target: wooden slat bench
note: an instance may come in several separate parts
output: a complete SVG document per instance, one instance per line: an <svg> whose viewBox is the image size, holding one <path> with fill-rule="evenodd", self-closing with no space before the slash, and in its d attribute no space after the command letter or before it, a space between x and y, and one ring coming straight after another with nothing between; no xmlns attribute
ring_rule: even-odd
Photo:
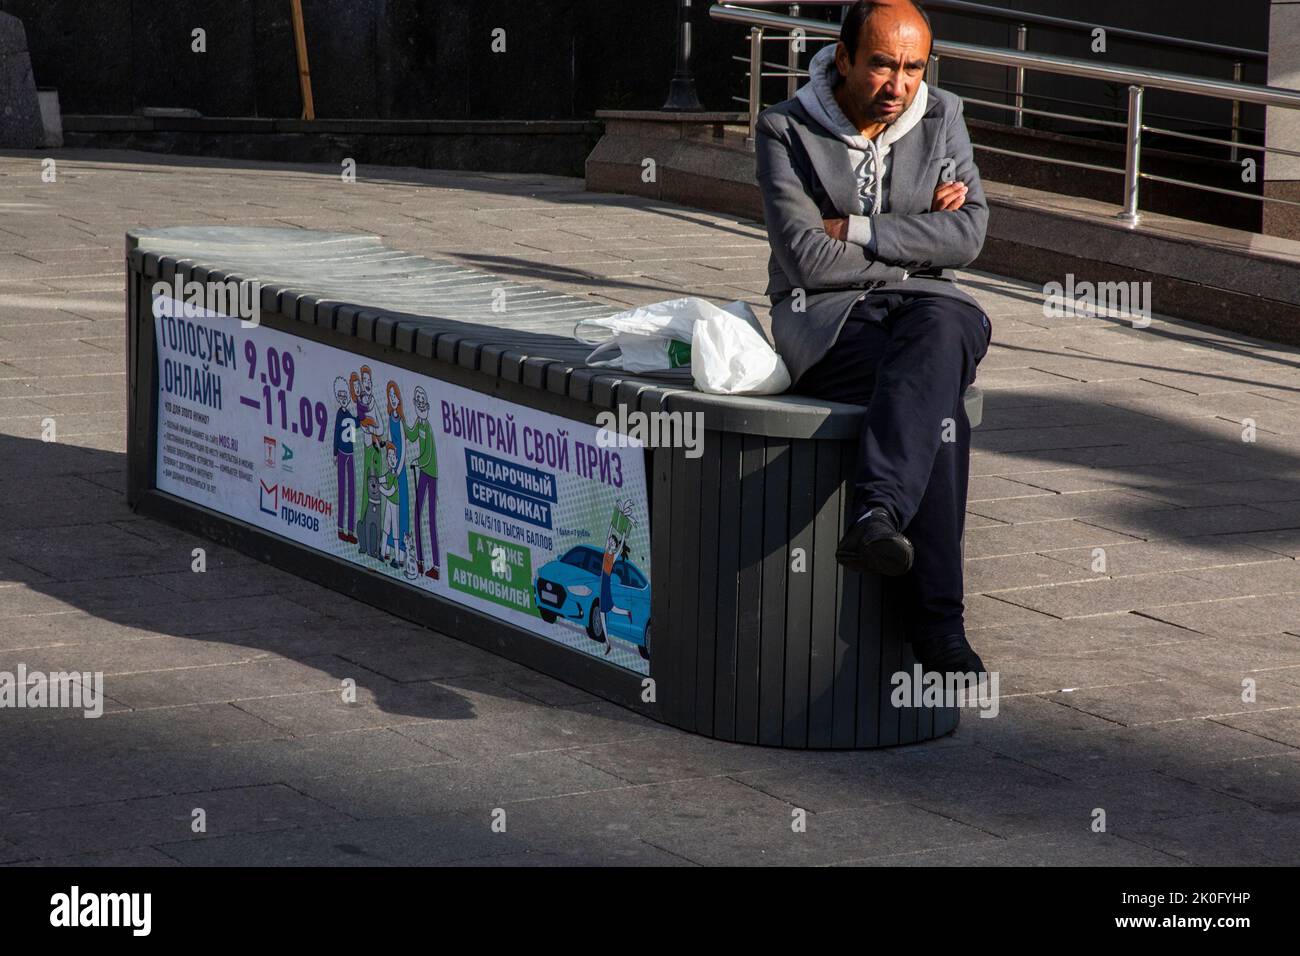
<svg viewBox="0 0 1300 956"><path fill-rule="evenodd" d="M377 237L289 230L182 227L128 233L129 501L137 511L178 524L275 565L541 671L676 727L724 740L797 748L866 748L930 739L956 727L955 708L892 707L890 675L913 666L887 581L841 570L833 556L844 522L862 409L794 396L728 397L697 393L685 372L636 376L583 365L589 348L571 339L575 321L614 313L609 306L439 260L388 250ZM333 458L325 458L324 406L332 423L337 405L318 367L347 353L340 369L376 368L372 413L390 374L401 380L404 420L412 422L412 383L424 383L438 445L439 495L468 496L464 511L438 516L443 561L438 581L381 563L335 535ZM550 473L522 453L450 436L438 411L444 391L471 417L476 402L516 411L513 423L543 415L557 441L589 440L600 412L618 411L702 413L705 430L698 458L681 447L623 448L630 476L644 472L644 490L628 492L570 460ZM606 514L623 493L633 524L622 555L648 578L649 604L614 621L634 638L594 641L583 620L561 620L538 599L556 568L571 582L564 599L593 620L582 551L557 565L572 542L603 552L608 527L579 519L568 529L557 518L565 513ZM154 317L154 286L176 282L260 284L260 325L252 330L229 318L199 318L180 323ZM550 547L523 543L541 525L507 518L503 540L468 521L472 513L492 525L490 513L467 502L478 491L547 513ZM297 355L299 390L291 388L282 410L269 389L270 353ZM247 441L298 447L291 473ZM484 588L468 599L448 582L453 573ZM492 574L509 583L509 605L493 603ZM288 508L292 518L325 527L315 533L280 526ZM498 480L478 482L467 470L490 460ZM972 388L965 403L973 425L980 421L981 396ZM492 538L493 573L471 551ZM507 554L530 568L527 583L504 565ZM266 435L241 441L266 415ZM220 377L220 396L211 393L209 374Z"/></svg>

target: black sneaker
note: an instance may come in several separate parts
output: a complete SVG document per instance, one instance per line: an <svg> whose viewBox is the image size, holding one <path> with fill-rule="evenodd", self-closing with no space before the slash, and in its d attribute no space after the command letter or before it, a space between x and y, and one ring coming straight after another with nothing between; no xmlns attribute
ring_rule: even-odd
<svg viewBox="0 0 1300 956"><path fill-rule="evenodd" d="M914 554L912 543L901 533L888 509L878 506L871 508L852 525L839 543L836 554L837 561L850 570L896 576L906 573L912 566Z"/></svg>
<svg viewBox="0 0 1300 956"><path fill-rule="evenodd" d="M928 638L912 642L913 653L925 672L953 673L964 674L973 673L977 675L977 680L987 678L987 670L982 660L971 647L964 635L953 634L944 636Z"/></svg>

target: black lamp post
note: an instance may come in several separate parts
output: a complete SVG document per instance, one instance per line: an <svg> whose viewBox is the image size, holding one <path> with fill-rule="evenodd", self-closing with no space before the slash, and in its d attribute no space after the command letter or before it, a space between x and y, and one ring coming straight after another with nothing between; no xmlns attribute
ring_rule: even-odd
<svg viewBox="0 0 1300 956"><path fill-rule="evenodd" d="M669 95L662 109L680 111L702 111L703 107L697 95L694 78L691 69L691 27L690 16L692 0L678 0L678 35L675 72L671 81Z"/></svg>

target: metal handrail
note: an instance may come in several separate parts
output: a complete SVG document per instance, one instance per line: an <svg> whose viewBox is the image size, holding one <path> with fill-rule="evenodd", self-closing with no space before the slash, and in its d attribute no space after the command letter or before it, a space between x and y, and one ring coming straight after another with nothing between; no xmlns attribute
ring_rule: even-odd
<svg viewBox="0 0 1300 956"><path fill-rule="evenodd" d="M1232 190L1184 181L1145 172L1139 173L1142 179L1196 189L1209 192L1262 202L1272 202L1283 205L1300 207L1300 201L1288 200L1277 197L1271 197L1246 193L1238 190Z"/></svg>
<svg viewBox="0 0 1300 956"><path fill-rule="evenodd" d="M1122 112L1124 108L1041 93L1023 94L1023 83L1020 101L1031 95L1033 99L1090 107L1118 112ZM763 77L806 77L809 72L805 69L795 67L793 63L780 63L770 60L764 60L762 65L773 69L763 71ZM967 81L950 81L950 86L967 88L992 93L1006 93L1005 89L980 85ZM1076 114L1049 114L1025 108L1021 111L1027 114L1044 115L1093 123L1092 118ZM780 36L764 33L761 38L763 43L790 44L801 38L793 35ZM1204 121L1164 114L1148 110L1146 115L1213 127L1215 125ZM837 36L807 36L802 38L808 42L833 42L837 40ZM1234 119L1234 133L1246 132L1263 133L1261 129L1241 125ZM750 64L751 56L732 55L728 58L735 62ZM963 95L963 101L970 103L985 103ZM730 99L740 102L746 102L746 97L732 95ZM1226 145L1239 146L1240 140L1223 141ZM787 94L793 97L797 85L791 84ZM937 80L927 77L927 82L937 86ZM747 6L757 0L739 0ZM790 8L798 8L801 4L791 3ZM778 69L794 72L773 72ZM937 58L932 56L932 68ZM1004 104L986 104L1000 106ZM1125 123L1117 123L1122 127Z"/></svg>
<svg viewBox="0 0 1300 956"><path fill-rule="evenodd" d="M995 109L1013 110L1027 114L1051 118L1075 120L1097 125L1115 128L1125 128L1127 124L1123 122L1093 118L1082 117L1076 114L1066 114L1011 105L966 96L962 98L965 103L983 106Z"/></svg>
<svg viewBox="0 0 1300 956"><path fill-rule="evenodd" d="M1300 157L1300 151L1290 150L1279 147L1246 146L1242 147L1240 143L1219 138L1201 136L1150 125L1144 124L1143 131L1157 133L1165 136L1192 141L1243 148L1248 151L1265 151L1293 157Z"/></svg>
<svg viewBox="0 0 1300 956"><path fill-rule="evenodd" d="M1112 106L1102 103L1079 100L1037 92L1032 94L1032 99L1046 103L1060 103L1117 113L1123 113L1127 107ZM1006 95L1006 89L987 86L972 82L948 80L944 87L953 91L957 87L978 92ZM1214 129L1219 127L1215 124L1205 121L1148 110L1145 116L1196 124ZM1100 122L1096 117L1083 114L1062 114L1052 114L1057 118L1067 119L1090 124ZM964 102L985 105L987 101L975 99L973 95L961 95ZM1242 126L1239 131L1246 132L1263 133L1261 129ZM732 57L733 60L748 63L748 57ZM1024 112L1030 114L1042 113L1025 108ZM1008 104L996 104L1000 108ZM1234 141L1224 141L1230 144Z"/></svg>
<svg viewBox="0 0 1300 956"><path fill-rule="evenodd" d="M1161 45L1255 60L1267 60L1268 52L1264 51L1137 30L997 7L963 0L922 0L927 10L944 10L959 14L995 18L1010 22L1040 25L1054 28L1080 30L1090 33L1097 29L1103 30L1107 36L1116 36Z"/></svg>
<svg viewBox="0 0 1300 956"><path fill-rule="evenodd" d="M1113 167L1079 161L1060 159L1052 159L1051 161L1058 165L1118 175L1123 174L1124 170ZM976 147L995 154L1028 160L1041 161L1047 158L1028 153L996 147L976 144Z"/></svg>
<svg viewBox="0 0 1300 956"><path fill-rule="evenodd" d="M1009 67L1017 67L1112 82L1147 86L1179 92L1300 109L1300 91L1278 87L1256 85L1143 68L1111 65L1057 55L1010 50L935 39L932 52L942 56ZM712 19L758 26L797 28L822 36L839 36L839 24L748 9L741 5L723 2L714 4L709 11Z"/></svg>
<svg viewBox="0 0 1300 956"><path fill-rule="evenodd" d="M1128 110L1125 139L1124 202L1118 218L1133 226L1139 221L1139 186L1142 179L1158 179L1141 171L1144 93L1149 88L1229 100L1236 104L1243 102L1300 110L1300 91L1128 66L1118 66L1049 54L995 48L935 39L933 45L929 76L931 83L937 78L937 59L943 57L1013 68L1022 76L1025 69L1128 85ZM708 12L713 20L750 25L749 141L752 145L760 105L763 30L767 27L785 32L798 31L807 36L839 36L840 24L755 9L738 3L715 3ZM1016 88L1016 113L1023 112L1023 81ZM1253 194L1232 190L1233 194L1256 199ZM1051 157L1036 157L1044 162L1062 162ZM1197 189L1199 184L1181 181L1181 185ZM1264 146L1257 148L1268 153L1276 149ZM771 0L747 0L762 3Z"/></svg>
<svg viewBox="0 0 1300 956"><path fill-rule="evenodd" d="M1108 36L1115 36L1147 42L1156 45L1170 46L1254 60L1267 60L1267 51L1153 33L1132 29L1017 10L964 0L921 0L927 11L938 10L963 15L991 18L1011 23L1030 24L1060 29L1071 29L1091 32L1100 28ZM790 0L744 0L744 6L790 6ZM802 5L827 6L848 6L847 0L801 0Z"/></svg>
<svg viewBox="0 0 1300 956"><path fill-rule="evenodd" d="M1300 91L1286 88L1201 77L1161 70L1123 66L1113 66L1080 59L1047 54L998 49L953 41L934 41L934 51L942 56L1013 67L1022 66L1029 69L1118 83L1124 83L1223 99L1300 109Z"/></svg>

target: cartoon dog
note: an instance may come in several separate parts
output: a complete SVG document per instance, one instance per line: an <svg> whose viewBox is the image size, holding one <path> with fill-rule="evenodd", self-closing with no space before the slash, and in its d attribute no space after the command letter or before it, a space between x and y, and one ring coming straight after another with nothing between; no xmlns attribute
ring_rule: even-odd
<svg viewBox="0 0 1300 956"><path fill-rule="evenodd" d="M415 580L420 576L414 551L414 542L411 533L408 532L405 537L406 561L405 559L404 575L407 580Z"/></svg>
<svg viewBox="0 0 1300 956"><path fill-rule="evenodd" d="M357 525L357 533L360 543L360 553L376 558L381 558L381 540L383 532L383 499L380 494L378 477L373 474L369 477L366 511L361 515Z"/></svg>

